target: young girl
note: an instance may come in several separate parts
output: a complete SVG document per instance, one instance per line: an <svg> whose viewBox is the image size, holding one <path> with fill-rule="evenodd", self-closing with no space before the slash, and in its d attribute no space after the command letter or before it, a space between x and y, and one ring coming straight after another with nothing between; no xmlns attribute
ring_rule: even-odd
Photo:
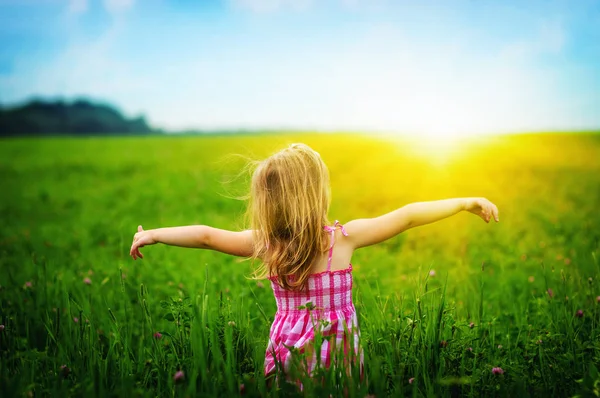
<svg viewBox="0 0 600 398"><path fill-rule="evenodd" d="M306 371L311 375L319 364L329 368L337 357L344 356L344 366L348 367L347 354L359 358L362 377L362 354L359 350L359 333L356 312L352 300L352 266L350 262L354 250L385 241L410 228L432 223L463 211L468 211L481 217L484 221L499 220L497 207L485 198L462 198L410 204L376 218L358 219L342 224L329 222L330 189L328 171L319 154L304 144L293 144L259 163L253 175L248 210L251 229L237 232L202 225L144 230L139 226L129 253L134 259L143 258L139 248L157 243L194 248L210 249L232 255L257 259L263 264L256 270L255 278L268 278L271 282L278 309L271 328L264 366L265 375L269 375L279 370L288 371L292 360L291 352L304 353ZM350 344L355 351L350 353Z"/></svg>

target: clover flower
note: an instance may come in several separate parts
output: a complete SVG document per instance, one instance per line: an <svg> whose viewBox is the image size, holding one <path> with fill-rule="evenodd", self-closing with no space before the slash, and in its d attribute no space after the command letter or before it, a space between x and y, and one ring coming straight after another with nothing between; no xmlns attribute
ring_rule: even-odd
<svg viewBox="0 0 600 398"><path fill-rule="evenodd" d="M181 369L174 374L173 379L176 383L184 380L185 376L184 372Z"/></svg>

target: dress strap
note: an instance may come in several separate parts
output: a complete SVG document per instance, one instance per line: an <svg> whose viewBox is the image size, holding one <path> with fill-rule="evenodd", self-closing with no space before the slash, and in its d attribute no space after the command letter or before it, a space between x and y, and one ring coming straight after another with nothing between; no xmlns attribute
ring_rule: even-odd
<svg viewBox="0 0 600 398"><path fill-rule="evenodd" d="M335 231L337 228L339 226L343 235L348 236L347 232L342 224L340 224L338 220L336 220L333 226L324 226L324 230L330 233L331 235L331 242L328 255L327 270L328 271L330 271L331 266L333 249L335 241Z"/></svg>

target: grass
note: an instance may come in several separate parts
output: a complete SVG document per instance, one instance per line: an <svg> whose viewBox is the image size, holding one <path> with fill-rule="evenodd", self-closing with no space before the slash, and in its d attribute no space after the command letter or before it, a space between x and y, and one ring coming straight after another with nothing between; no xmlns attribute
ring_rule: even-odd
<svg viewBox="0 0 600 398"><path fill-rule="evenodd" d="M145 260L134 262L127 256L132 237L139 223L146 228L175 225L206 224L224 228L242 228L243 201L235 199L246 192L248 176L240 172L247 156L261 158L291 142L304 141L320 152L331 170L333 198L331 218L345 222L354 218L375 216L410 202L457 196L486 196L500 207L501 223L489 226L467 213L410 231L382 244L357 251L353 259L355 287L354 292L366 362L366 383L331 370L323 372L318 382L303 381L306 395L391 396L597 396L600 378L594 365L600 363L599 243L600 233L600 134L558 134L502 136L464 143L454 151L420 147L407 140L336 134L275 134L251 136L12 139L0 141L0 179L4 192L0 198L0 325L0 396L187 396L259 395L286 396L300 393L294 386L283 384L269 388L262 372L269 327L276 309L269 284L248 279L253 264L212 252L156 246L145 250ZM173 380L176 372L183 371L183 379ZM502 368L504 374L492 374L495 367Z"/></svg>

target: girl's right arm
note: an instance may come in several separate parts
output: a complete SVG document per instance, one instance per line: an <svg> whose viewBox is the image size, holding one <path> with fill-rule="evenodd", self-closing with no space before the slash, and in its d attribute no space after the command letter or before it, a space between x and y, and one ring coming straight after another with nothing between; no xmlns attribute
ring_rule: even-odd
<svg viewBox="0 0 600 398"><path fill-rule="evenodd" d="M464 210L480 216L484 221L489 222L493 217L496 222L499 222L498 210L496 206L485 198L458 198L435 201L413 203L376 218L352 220L344 225L348 233L348 239L355 249L379 243L395 236L408 229L435 222L453 215Z"/></svg>
<svg viewBox="0 0 600 398"><path fill-rule="evenodd" d="M139 249L145 246L160 243L174 246L214 250L228 254L243 257L250 257L253 253L253 244L252 231L230 231L211 227L203 225L186 226L145 230L140 225L137 232L134 237L130 252L133 259L144 258Z"/></svg>

